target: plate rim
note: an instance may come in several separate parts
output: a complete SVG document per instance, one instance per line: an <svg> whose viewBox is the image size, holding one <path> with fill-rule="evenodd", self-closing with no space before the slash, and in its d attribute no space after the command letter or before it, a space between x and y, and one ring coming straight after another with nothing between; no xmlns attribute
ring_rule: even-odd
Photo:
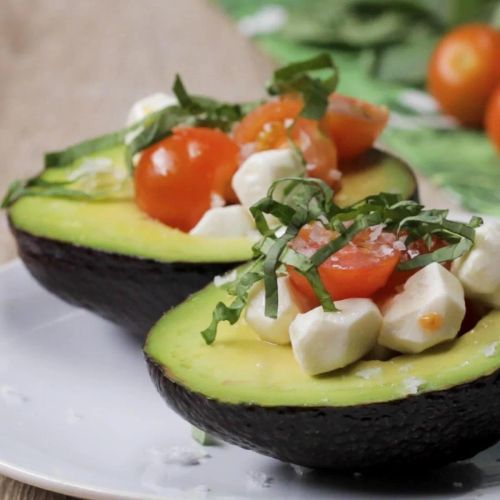
<svg viewBox="0 0 500 500"><path fill-rule="evenodd" d="M77 481L66 481L63 479L58 479L53 475L42 474L19 465L4 460L0 458L0 475L10 479L52 492L75 497L95 500L177 500L187 493L179 490L178 495L169 492L154 494L146 494L143 492L135 492L97 487L93 487ZM0 264L0 279L5 272L18 272L22 270L27 272L31 275L21 259L18 256L4 263ZM216 495L211 497L215 499L220 498Z"/></svg>

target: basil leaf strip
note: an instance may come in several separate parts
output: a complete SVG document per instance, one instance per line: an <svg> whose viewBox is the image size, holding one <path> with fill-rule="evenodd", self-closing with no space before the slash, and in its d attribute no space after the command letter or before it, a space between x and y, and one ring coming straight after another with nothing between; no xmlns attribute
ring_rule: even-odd
<svg viewBox="0 0 500 500"><path fill-rule="evenodd" d="M103 150L122 145L125 137L127 133L134 130L138 125L116 132L81 142L68 148L63 150L46 153L44 157L44 169L52 168L65 167L71 164L81 158Z"/></svg>
<svg viewBox="0 0 500 500"><path fill-rule="evenodd" d="M338 69L330 55L326 53L322 53L307 60L293 63L278 69L274 72L272 80L268 83L267 90L270 95L280 95L290 93L301 93L304 100L304 106L300 114L304 117L319 120L325 113L328 103L328 96L336 89L338 82ZM313 75L320 69L327 75L322 77Z"/></svg>

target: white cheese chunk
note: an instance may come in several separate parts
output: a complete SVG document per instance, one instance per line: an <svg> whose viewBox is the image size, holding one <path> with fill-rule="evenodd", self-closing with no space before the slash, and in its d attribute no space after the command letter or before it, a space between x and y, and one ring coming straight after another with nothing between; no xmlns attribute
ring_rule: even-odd
<svg viewBox="0 0 500 500"><path fill-rule="evenodd" d="M232 186L241 203L245 206L249 207L261 199L266 196L269 188L274 181L281 178L295 176L301 176L305 174L305 167L299 155L294 150L287 148L259 152L251 155L245 160L233 177L232 182ZM275 199L280 199L280 190L276 190Z"/></svg>
<svg viewBox="0 0 500 500"><path fill-rule="evenodd" d="M500 256L500 222L494 222L492 223L486 223L477 229L474 246L468 253L453 262L452 267L452 271L462 284L464 288L466 297L479 300L494 307L500 307L500 266L498 260Z"/></svg>
<svg viewBox="0 0 500 500"><path fill-rule="evenodd" d="M382 320L378 307L369 299L356 298L336 301L335 305L340 310L336 312L325 312L321 306L297 316L290 326L290 337L294 355L303 370L312 375L328 372L348 365L360 359L374 347L379 333Z"/></svg>
<svg viewBox="0 0 500 500"><path fill-rule="evenodd" d="M278 305L277 318L270 318L265 315L265 292L263 284L259 283L254 286L250 292L248 304L246 309L245 318L249 325L262 340L278 344L287 344L290 342L289 333L289 328L290 324L300 312L298 305L296 304L290 282L288 277L278 277Z"/></svg>
<svg viewBox="0 0 500 500"><path fill-rule="evenodd" d="M144 119L147 116L155 112L170 106L177 104L177 99L173 96L162 93L155 93L139 100L135 103L133 105L130 110L126 121L126 125L129 126Z"/></svg>
<svg viewBox="0 0 500 500"><path fill-rule="evenodd" d="M231 206L218 207L212 208L206 211L195 227L191 229L190 234L199 236L220 237L249 237L254 239L258 236L253 219L248 209L240 205L229 205Z"/></svg>
<svg viewBox="0 0 500 500"><path fill-rule="evenodd" d="M458 332L465 314L464 290L458 279L449 271L438 263L433 263L416 272L405 284L403 291L397 295L383 307L383 321L379 343L397 351L407 353L418 353L444 341L454 338Z"/></svg>

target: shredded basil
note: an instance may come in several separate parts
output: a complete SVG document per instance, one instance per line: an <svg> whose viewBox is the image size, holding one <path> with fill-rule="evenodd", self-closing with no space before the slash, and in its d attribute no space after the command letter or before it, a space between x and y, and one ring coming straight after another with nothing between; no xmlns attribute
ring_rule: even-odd
<svg viewBox="0 0 500 500"><path fill-rule="evenodd" d="M103 199L116 197L113 190L108 189L93 193L78 188L66 182L64 186L53 182L43 185L41 179L46 170L51 169L69 167L76 162L105 150L117 147L123 147L123 160L128 169L129 176L132 177L136 155L145 149L172 134L174 128L178 126L201 126L220 129L226 132L230 131L232 126L262 102L236 103L228 103L205 97L193 95L188 92L179 75L177 74L172 89L179 103L160 110L147 116L141 121L121 130L79 143L63 150L46 153L44 160L44 172L38 176L22 181L15 181L10 185L0 207L6 208L12 205L20 197L29 195L89 199ZM338 76L337 68L329 55L321 54L315 57L277 69L268 88L270 95L277 95L289 92L300 93L304 101L303 116L319 119L325 112L328 96L336 87Z"/></svg>
<svg viewBox="0 0 500 500"><path fill-rule="evenodd" d="M261 103L233 104L219 101L206 97L189 95L179 75L176 76L172 90L178 101L180 107L190 115L194 117L198 125L214 128L218 128L224 131L229 131L234 123L239 120L254 107Z"/></svg>
<svg viewBox="0 0 500 500"><path fill-rule="evenodd" d="M138 126L132 126L130 128L81 142L66 149L59 151L46 153L44 157L44 169L50 168L65 167L79 159L101 151L115 147L123 144L124 138L128 132L132 131Z"/></svg>
<svg viewBox="0 0 500 500"><path fill-rule="evenodd" d="M214 311L212 321L208 328L201 333L207 344L211 344L215 340L218 324L222 321L228 321L231 325L237 322L248 300L248 294L253 285L262 279L264 275L263 270L263 260L257 260L246 272L241 275L235 287L229 287L228 292L237 297L229 306L222 302L218 303Z"/></svg>
<svg viewBox="0 0 500 500"><path fill-rule="evenodd" d="M403 200L398 194L385 193L371 196L343 209L333 202L333 191L319 179L293 177L276 180L269 190L267 196L253 205L250 210L262 237L253 247L255 268L241 274L228 293L235 297L229 307L222 302L216 305L211 324L202 334L208 345L215 340L218 324L222 321L229 321L232 325L238 320L247 303L250 289L256 282L263 281L265 292L265 315L272 318L277 317L279 299L277 282L278 276L286 266L291 266L307 279L325 311L337 311L334 302L322 283L318 268L331 256L349 243L361 231L379 224L384 224L387 231L406 236L406 241L428 240L429 249L435 235L449 244L432 252L417 256L399 265L400 271L419 268L434 262L443 262L453 260L464 254L473 246L476 228L482 224L482 220L474 216L468 224L447 220L448 210L425 210L423 206L413 201ZM289 244L304 225L312 222L320 222L325 228L337 232L338 236L317 251L309 258L293 250ZM266 219L268 215L274 216L286 230L282 231L270 227Z"/></svg>
<svg viewBox="0 0 500 500"><path fill-rule="evenodd" d="M274 72L272 80L268 84L267 89L270 95L280 95L290 93L300 93L304 101L304 106L301 112L302 116L313 119L319 119L324 115L328 102L328 96L336 89L338 82L338 70L331 56L326 53L322 53L309 59L303 61L295 62L278 69ZM318 71L322 71L324 75L314 76Z"/></svg>

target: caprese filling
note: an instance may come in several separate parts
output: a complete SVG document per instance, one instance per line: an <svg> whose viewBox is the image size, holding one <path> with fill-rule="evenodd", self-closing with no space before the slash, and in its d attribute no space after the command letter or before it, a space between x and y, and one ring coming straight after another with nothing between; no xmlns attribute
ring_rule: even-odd
<svg viewBox="0 0 500 500"><path fill-rule="evenodd" d="M320 179L338 192L342 187L342 171L351 167L350 161L370 149L388 122L388 109L335 93L338 76L337 68L329 55L321 54L310 59L291 64L275 71L267 89L269 99L251 103L228 103L202 96L190 95L177 75L170 95L157 93L136 102L131 108L125 129L80 143L62 151L48 153L45 157L45 170L36 177L12 183L2 203L3 208L11 206L23 195L58 196L72 199L95 200L128 200L134 198L139 209L149 216L171 227L193 235L224 238L255 237L256 227L248 209L266 194L273 182L289 176Z"/></svg>
<svg viewBox="0 0 500 500"><path fill-rule="evenodd" d="M189 97L182 85L177 82L174 88L175 98L162 94L154 94L134 104L129 115L128 124L132 126L158 113L174 113L180 108L187 112L168 132L168 136L154 142L144 149L138 147L134 172L135 194L137 205L150 216L170 226L193 234L219 237L252 236L256 232L248 209L265 195L274 181L289 176L318 178L336 190L341 189L341 168L343 163L361 155L371 147L388 122L388 109L382 106L377 106L333 92L335 78L321 80L311 75L309 69L326 69L336 72L331 60L325 60L320 65L307 63L294 69L294 65L277 71L271 86L272 97L266 102L245 107L239 106L229 121L199 119L206 99Z"/></svg>
<svg viewBox="0 0 500 500"><path fill-rule="evenodd" d="M212 324L202 333L207 343L214 342L219 321L245 321L262 340L278 344L289 344L298 363L305 372L314 375L336 370L364 358L386 358L397 353L418 353L459 336L466 313L466 300L482 301L487 307L500 307L500 272L494 262L500 251L500 224L484 224L476 217L467 224L447 220L447 210L426 210L414 201L403 201L395 195L385 194L370 197L350 207L340 208L332 202L330 188L321 181L296 178L276 182L268 195L251 208L262 238L254 247L256 258L233 282L223 285L235 299L231 304L219 303L214 313ZM278 231L271 230L265 218L270 216L277 218L284 227Z"/></svg>

